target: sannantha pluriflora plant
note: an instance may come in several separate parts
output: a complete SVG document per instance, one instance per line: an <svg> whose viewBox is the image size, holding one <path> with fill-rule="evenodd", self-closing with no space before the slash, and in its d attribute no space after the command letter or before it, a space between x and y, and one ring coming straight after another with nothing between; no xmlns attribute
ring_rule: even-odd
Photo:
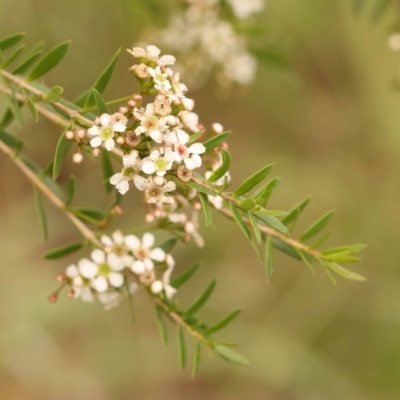
<svg viewBox="0 0 400 400"><path fill-rule="evenodd" d="M248 85L254 80L257 69L257 58L248 47L246 40L246 33L253 30L263 30L262 26L258 26L254 17L265 9L265 0L229 0L225 1L217 0L180 0L172 6L167 27L163 29L148 29L143 34L143 41L156 43L182 56L177 66L180 71L184 73L192 86L198 86L206 82L209 75L214 69L219 84L225 87L233 84Z"/></svg>
<svg viewBox="0 0 400 400"><path fill-rule="evenodd" d="M330 233L321 234L334 212L328 212L306 229L296 240L290 233L310 199L306 198L288 212L267 209L267 202L279 183L279 178L267 179L273 168L273 163L263 167L235 188L231 188L230 164L231 158L227 144L230 133L217 122L207 132L194 111L194 101L187 97L187 88L173 68L175 57L162 54L156 46L128 49L136 61L127 74L137 79L137 91L123 98L109 101L103 99L102 93L110 81L119 51L92 86L72 103L62 98L63 88L58 85L50 88L39 82L44 75L58 64L68 51L69 42L62 43L41 56L44 47L41 43L23 56L24 45L16 47L25 34L19 33L0 40L0 49L3 55L0 72L0 90L8 100L0 126L0 149L33 184L36 208L45 238L48 234L45 211L41 200L44 195L72 222L82 235L83 240L52 250L45 255L45 259L54 260L81 250L86 252L86 256L65 267L65 271L56 276L60 286L48 299L55 303L63 290L68 298L90 302L99 301L109 310L125 300L132 306L131 297L141 291L154 303L156 317L164 343L168 342L167 318L177 327L181 369L186 365L185 332L196 340L193 370L196 374L202 347L217 352L223 359L246 365L248 360L234 349L235 345L216 339L214 335L234 320L241 311L236 309L216 323L205 323L198 314L214 291L217 282L212 282L190 306L181 306L177 300L179 288L191 279L200 268L195 259L194 265L175 274L174 245L193 242L201 248L205 244L199 228L199 213L207 226L212 225L213 211L223 214L237 225L238 231L254 248L265 267L267 280L271 280L274 268L273 253L276 249L304 263L314 272L314 263L322 267L335 283L335 275L362 282L363 277L343 267L342 263L352 263L360 260L355 254L365 246L357 245L320 249ZM79 165L87 158L98 157L103 172L106 192L115 192L115 198L109 208L103 212L91 208L74 206L75 180L71 175L64 190L57 182L63 161L72 147L73 161ZM40 116L64 128L55 151L54 159L44 168L23 154L24 142L12 133L14 120L20 126L23 122L21 110L26 105L36 122ZM122 213L121 201L129 190L144 198L144 220L148 224L142 235L126 234L119 230L107 232L108 223ZM153 232L166 231L172 237L160 244ZM117 112L109 113L108 106L119 107Z"/></svg>

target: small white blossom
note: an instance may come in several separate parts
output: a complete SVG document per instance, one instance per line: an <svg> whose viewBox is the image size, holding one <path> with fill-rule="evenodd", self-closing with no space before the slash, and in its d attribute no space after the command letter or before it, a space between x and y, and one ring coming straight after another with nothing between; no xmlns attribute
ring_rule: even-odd
<svg viewBox="0 0 400 400"><path fill-rule="evenodd" d="M177 290L172 286L170 284L170 276L173 270L175 263L175 262L171 255L167 255L166 258L166 262L168 267L166 271L164 273L161 280L155 280L151 285L151 289L154 294L157 294L164 290L166 296L169 300L175 294Z"/></svg>
<svg viewBox="0 0 400 400"><path fill-rule="evenodd" d="M162 134L167 128L166 122L166 118L162 117L160 118L155 114L154 105L153 103L148 103L145 109L143 108L139 109L135 108L134 111L134 115L136 119L140 120L141 124L138 128L134 129L137 135L146 134L146 136L150 136L154 141L158 143L162 143Z"/></svg>
<svg viewBox="0 0 400 400"><path fill-rule="evenodd" d="M89 136L94 136L90 141L90 145L95 148L99 147L104 141L105 148L110 151L114 148L115 144L114 135L115 137L115 132L121 133L126 131L126 126L123 122L114 120L109 114L102 114L100 117L100 122L101 126L93 125L88 131Z"/></svg>
<svg viewBox="0 0 400 400"><path fill-rule="evenodd" d="M202 160L199 154L203 154L206 150L203 144L199 143L195 143L187 147L186 144L189 140L190 136L184 131L180 129L176 131L178 132L173 131L169 132L164 136L164 140L168 145L173 145L175 154L175 160L178 162L184 162L186 167L191 170L198 168L202 165Z"/></svg>
<svg viewBox="0 0 400 400"><path fill-rule="evenodd" d="M154 69L150 67L148 69L149 74L153 77L153 78L155 85L154 87L158 90L165 92L169 91L172 87L170 82L168 78L168 75L162 72L160 66L158 66Z"/></svg>
<svg viewBox="0 0 400 400"><path fill-rule="evenodd" d="M125 194L129 189L129 181L133 180L136 187L140 190L144 190L146 183L146 179L138 174L139 172L140 160L136 151L130 154L123 156L122 160L124 166L121 172L113 175L110 179L110 183L116 186L116 188L121 194Z"/></svg>
<svg viewBox="0 0 400 400"><path fill-rule="evenodd" d="M129 250L125 244L124 239L124 235L120 231L116 231L112 234L112 238L106 235L102 235L100 239L102 243L106 246L105 248L108 253L108 259L111 259L111 262L113 265L114 270L120 271L127 267L131 265L133 261L133 257L128 254Z"/></svg>
<svg viewBox="0 0 400 400"><path fill-rule="evenodd" d="M165 193L171 192L176 190L176 184L171 181L167 181L162 177L157 176L155 177L149 177L146 184L145 194L145 198L148 204L171 204L175 201L173 197L166 196Z"/></svg>
<svg viewBox="0 0 400 400"><path fill-rule="evenodd" d="M158 150L153 150L150 155L150 156L143 159L141 164L141 168L143 172L150 175L155 173L159 176L164 176L167 170L171 170L172 164L175 160L175 154L172 150L163 151L160 149Z"/></svg>

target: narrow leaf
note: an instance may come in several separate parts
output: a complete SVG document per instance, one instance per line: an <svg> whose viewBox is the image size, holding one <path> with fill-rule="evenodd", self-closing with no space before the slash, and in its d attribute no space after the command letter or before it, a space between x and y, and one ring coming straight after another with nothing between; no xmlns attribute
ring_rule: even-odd
<svg viewBox="0 0 400 400"><path fill-rule="evenodd" d="M71 204L74 198L75 194L75 179L73 175L70 175L68 182L67 189L67 199L65 203L66 207L69 207Z"/></svg>
<svg viewBox="0 0 400 400"><path fill-rule="evenodd" d="M329 238L332 233L332 231L328 231L311 245L309 247L314 249L319 247L320 246Z"/></svg>
<svg viewBox="0 0 400 400"><path fill-rule="evenodd" d="M320 232L326 225L333 215L335 211L334 209L323 216L314 223L300 236L300 241L304 241L314 236Z"/></svg>
<svg viewBox="0 0 400 400"><path fill-rule="evenodd" d="M263 168L250 177L241 184L234 193L233 196L236 197L242 196L248 192L265 179L269 174L272 170L275 164L271 164Z"/></svg>
<svg viewBox="0 0 400 400"><path fill-rule="evenodd" d="M294 250L298 253L302 260L309 268L313 274L314 275L316 274L314 269L311 263L307 258L303 251L295 247L294 246Z"/></svg>
<svg viewBox="0 0 400 400"><path fill-rule="evenodd" d="M38 79L56 66L62 59L66 54L70 45L70 41L68 41L58 45L51 50L45 55L43 57L33 69L27 79L28 81L32 81Z"/></svg>
<svg viewBox="0 0 400 400"><path fill-rule="evenodd" d="M274 269L273 248L272 243L272 239L271 235L268 235L266 240L265 255L265 259L266 273L267 281L269 282L271 281Z"/></svg>
<svg viewBox="0 0 400 400"><path fill-rule="evenodd" d="M101 74L93 86L93 88L97 90L99 93L103 93L103 92L107 86L111 78L116 62L120 52L120 49L119 49L109 64L106 68ZM88 109L94 106L95 102L94 94L92 91L88 96L85 103L84 108L84 109Z"/></svg>
<svg viewBox="0 0 400 400"><path fill-rule="evenodd" d="M23 51L25 47L24 43L23 45L20 45L8 58L8 59L3 62L1 66L3 69L7 67L15 61Z"/></svg>
<svg viewBox="0 0 400 400"><path fill-rule="evenodd" d="M178 240L176 239L178 238L172 238L164 242L158 246L157 247L162 249L166 253L168 253L172 251L172 250L175 246Z"/></svg>
<svg viewBox="0 0 400 400"><path fill-rule="evenodd" d="M192 377L192 379L194 379L197 373L201 357L201 342L197 340L196 344L193 362Z"/></svg>
<svg viewBox="0 0 400 400"><path fill-rule="evenodd" d="M64 89L60 86L53 86L49 92L44 96L44 100L50 103L58 102L60 100Z"/></svg>
<svg viewBox="0 0 400 400"><path fill-rule="evenodd" d="M181 286L193 276L198 270L200 266L200 264L196 264L182 272L181 274L170 282L170 285L175 288L179 288Z"/></svg>
<svg viewBox="0 0 400 400"><path fill-rule="evenodd" d="M44 258L48 260L52 260L64 257L65 256L77 251L82 248L84 244L82 243L73 243L75 244L71 244L54 249L44 255Z"/></svg>
<svg viewBox="0 0 400 400"><path fill-rule="evenodd" d="M201 130L201 131L195 133L191 135L188 142L187 141L187 145L191 144L195 142L204 134L205 130Z"/></svg>
<svg viewBox="0 0 400 400"><path fill-rule="evenodd" d="M48 235L47 225L47 221L42 201L38 190L36 186L34 184L35 204L36 212L37 212L41 226L43 235L45 241L47 241Z"/></svg>
<svg viewBox="0 0 400 400"><path fill-rule="evenodd" d="M103 173L104 183L105 188L107 193L109 193L112 191L113 187L110 182L110 178L114 175L113 167L109 156L107 151L103 150L101 152L101 164Z"/></svg>
<svg viewBox="0 0 400 400"><path fill-rule="evenodd" d="M98 109L100 114L107 113L108 113L108 110L106 105L101 94L95 89L92 89L93 94L96 106Z"/></svg>
<svg viewBox="0 0 400 400"><path fill-rule="evenodd" d="M199 193L200 199L202 206L203 211L205 218L206 226L209 226L212 222L212 215L210 206L209 201L207 195L203 193Z"/></svg>
<svg viewBox="0 0 400 400"><path fill-rule="evenodd" d="M199 311L209 298L213 292L215 288L216 282L217 281L213 280L203 293L195 302L189 309L185 314L186 316L190 316L194 314Z"/></svg>
<svg viewBox="0 0 400 400"><path fill-rule="evenodd" d="M326 265L333 271L339 275L346 278L347 279L358 281L366 281L366 278L360 275L348 270L333 262L326 262Z"/></svg>
<svg viewBox="0 0 400 400"><path fill-rule="evenodd" d="M249 198L248 198L239 202L239 205L242 209L246 209L245 210L253 208L256 204L256 203L255 199Z"/></svg>
<svg viewBox="0 0 400 400"><path fill-rule="evenodd" d="M186 185L198 191L198 192L213 196L218 196L213 191L209 189L204 187L201 185L194 182L187 182Z"/></svg>
<svg viewBox="0 0 400 400"><path fill-rule="evenodd" d="M215 170L212 174L207 180L208 183L212 183L217 181L225 175L228 171L230 166L231 160L231 158L229 152L224 149L221 149L222 159L222 165Z"/></svg>
<svg viewBox="0 0 400 400"><path fill-rule="evenodd" d="M228 361L231 361L237 363L241 365L247 366L250 364L249 362L244 356L237 352L232 349L232 348L220 345L216 345L218 346L215 346L215 349L219 354L223 358Z"/></svg>
<svg viewBox="0 0 400 400"><path fill-rule="evenodd" d="M276 217L267 215L264 215L260 213L252 211L253 215L260 220L266 224L270 226L279 232L280 232L286 235L290 235L290 234L286 227Z"/></svg>
<svg viewBox="0 0 400 400"><path fill-rule="evenodd" d="M180 325L178 328L178 339L179 353L179 357L180 367L181 371L183 371L186 365L186 347L183 329Z"/></svg>
<svg viewBox="0 0 400 400"><path fill-rule="evenodd" d="M257 198L257 204L262 205L264 208L269 198L272 194L276 186L279 181L279 177L277 177L273 179L268 183L263 192L259 198Z"/></svg>
<svg viewBox="0 0 400 400"><path fill-rule="evenodd" d="M10 147L11 147L16 150L21 150L23 146L23 142L20 139L13 135L8 132L4 131L0 131L0 140L2 141Z"/></svg>
<svg viewBox="0 0 400 400"><path fill-rule="evenodd" d="M203 145L205 146L206 150L206 152L208 152L219 146L226 141L231 133L231 131L227 131L227 132L222 133L204 142Z"/></svg>
<svg viewBox="0 0 400 400"><path fill-rule="evenodd" d="M32 65L43 51L43 44L44 43L40 42L30 51L20 63L12 72L13 75L21 75L25 73Z"/></svg>
<svg viewBox="0 0 400 400"><path fill-rule="evenodd" d="M297 260L301 260L301 258L293 248L293 247L289 245L280 239L276 237L272 238L272 243L274 247L283 253Z"/></svg>
<svg viewBox="0 0 400 400"><path fill-rule="evenodd" d="M286 225L287 225L292 222L295 222L299 216L311 200L311 197L308 197L302 201L298 204L292 209L291 209L289 213L286 217L282 219L282 223Z"/></svg>
<svg viewBox="0 0 400 400"><path fill-rule="evenodd" d="M230 203L230 207L234 218L236 222L239 226L248 239L251 240L251 236L250 231L248 227L243 220L243 219L235 205L232 203Z"/></svg>
<svg viewBox="0 0 400 400"><path fill-rule="evenodd" d="M367 245L361 244L356 244L358 245L344 246L338 247L326 250L321 253L327 256L339 253L348 255L351 254L357 253L363 250L366 246Z"/></svg>
<svg viewBox="0 0 400 400"><path fill-rule="evenodd" d="M256 239L258 243L261 243L262 239L260 230L254 216L253 215L249 210L248 212L248 217L252 225L255 235Z"/></svg>
<svg viewBox="0 0 400 400"><path fill-rule="evenodd" d="M0 39L0 50L3 51L13 46L19 42L25 35L24 31L19 33L13 34L2 39Z"/></svg>
<svg viewBox="0 0 400 400"><path fill-rule="evenodd" d="M160 306L156 304L155 309L156 309L156 313L157 321L160 333L161 336L164 344L166 347L168 344L168 333L163 316L163 312Z"/></svg>
<svg viewBox="0 0 400 400"><path fill-rule="evenodd" d="M61 135L57 145L54 159L53 172L53 180L56 180L60 173L63 161L71 146L72 142L72 141L66 139L65 135L65 131L69 128L67 128Z"/></svg>
<svg viewBox="0 0 400 400"><path fill-rule="evenodd" d="M27 98L27 104L30 111L36 123L38 122L38 118L39 118L38 112L35 105L30 98Z"/></svg>
<svg viewBox="0 0 400 400"><path fill-rule="evenodd" d="M224 328L240 315L241 311L241 309L237 309L229 314L216 324L206 330L205 334L208 335L216 332Z"/></svg>

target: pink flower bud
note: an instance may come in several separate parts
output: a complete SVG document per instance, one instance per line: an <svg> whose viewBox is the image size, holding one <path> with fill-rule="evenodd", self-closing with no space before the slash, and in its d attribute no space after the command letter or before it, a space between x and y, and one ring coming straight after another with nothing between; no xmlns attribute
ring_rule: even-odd
<svg viewBox="0 0 400 400"><path fill-rule="evenodd" d="M63 283L65 281L66 277L67 276L63 273L59 273L58 275L57 273L56 279L58 282Z"/></svg>
<svg viewBox="0 0 400 400"><path fill-rule="evenodd" d="M58 299L58 294L59 293L56 292L52 293L52 294L48 296L48 301L52 303L56 303Z"/></svg>
<svg viewBox="0 0 400 400"><path fill-rule="evenodd" d="M127 103L128 106L133 109L134 108L136 107L136 101L132 99L130 99Z"/></svg>
<svg viewBox="0 0 400 400"><path fill-rule="evenodd" d="M136 101L142 101L143 97L139 94L135 94L133 97L133 100Z"/></svg>
<svg viewBox="0 0 400 400"><path fill-rule="evenodd" d="M73 140L74 138L74 131L70 130L67 130L65 133L65 138L68 140Z"/></svg>
<svg viewBox="0 0 400 400"><path fill-rule="evenodd" d="M123 114L124 114L128 112L128 108L126 107L121 106L120 108L119 106L119 112Z"/></svg>
<svg viewBox="0 0 400 400"><path fill-rule="evenodd" d="M126 142L125 141L124 137L119 137L116 139L116 143L120 145L122 145Z"/></svg>
<svg viewBox="0 0 400 400"><path fill-rule="evenodd" d="M66 295L68 299L73 299L75 295L75 293L73 289L71 289L67 291Z"/></svg>
<svg viewBox="0 0 400 400"><path fill-rule="evenodd" d="M195 202L197 203L194 203L193 208L194 210L199 211L201 208L201 204L199 202Z"/></svg>
<svg viewBox="0 0 400 400"><path fill-rule="evenodd" d="M98 157L100 154L100 149L98 148L96 148L92 150L92 156L94 157Z"/></svg>
<svg viewBox="0 0 400 400"><path fill-rule="evenodd" d="M83 160L83 155L80 153L74 153L72 157L73 163L78 164L80 164Z"/></svg>
<svg viewBox="0 0 400 400"><path fill-rule="evenodd" d="M86 131L84 129L80 128L77 131L77 137L82 140L83 139L86 137Z"/></svg>
<svg viewBox="0 0 400 400"><path fill-rule="evenodd" d="M148 223L152 223L155 219L154 215L149 213L145 215L145 221Z"/></svg>

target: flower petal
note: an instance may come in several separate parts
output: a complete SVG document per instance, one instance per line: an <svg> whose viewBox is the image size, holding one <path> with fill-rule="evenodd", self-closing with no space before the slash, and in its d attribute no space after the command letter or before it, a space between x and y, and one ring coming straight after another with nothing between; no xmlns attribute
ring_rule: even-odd
<svg viewBox="0 0 400 400"><path fill-rule="evenodd" d="M66 272L66 276L70 278L73 278L79 275L79 271L77 267L74 264L67 267Z"/></svg>
<svg viewBox="0 0 400 400"><path fill-rule="evenodd" d="M133 263L131 268L133 272L137 274L141 274L145 272L145 266L143 262L138 260Z"/></svg>
<svg viewBox="0 0 400 400"><path fill-rule="evenodd" d="M103 277L97 277L93 282L93 286L96 290L97 291L101 293L101 292L105 292L108 288L108 284L107 280Z"/></svg>
<svg viewBox="0 0 400 400"><path fill-rule="evenodd" d="M108 277L111 286L118 288L122 286L124 282L124 278L122 274L117 272L112 272Z"/></svg>
<svg viewBox="0 0 400 400"><path fill-rule="evenodd" d="M144 247L149 248L153 246L155 241L155 238L153 234L149 233L145 233L143 236L142 241Z"/></svg>
<svg viewBox="0 0 400 400"><path fill-rule="evenodd" d="M184 160L185 165L188 169L192 170L196 168L197 166L196 162L191 158L187 158L185 159Z"/></svg>
<svg viewBox="0 0 400 400"><path fill-rule="evenodd" d="M107 246L111 246L113 245L113 241L112 240L109 236L105 235L102 235L100 239L103 244Z"/></svg>
<svg viewBox="0 0 400 400"><path fill-rule="evenodd" d="M102 141L102 139L98 136L96 136L90 140L90 145L95 148L99 147L101 145Z"/></svg>
<svg viewBox="0 0 400 400"><path fill-rule="evenodd" d="M138 190L143 191L147 188L146 187L147 180L143 177L139 175L135 175L135 177L133 178L135 186L136 186Z"/></svg>
<svg viewBox="0 0 400 400"><path fill-rule="evenodd" d="M160 131L158 130L152 130L150 133L150 137L157 143L162 143L162 135Z"/></svg>
<svg viewBox="0 0 400 400"><path fill-rule="evenodd" d="M100 131L99 127L95 125L93 126L92 127L87 130L89 131L87 131L90 136L95 136L99 135Z"/></svg>
<svg viewBox="0 0 400 400"><path fill-rule="evenodd" d="M78 266L80 272L83 277L88 278L92 278L96 276L98 271L98 266L94 263L91 261L87 259L83 259L79 261Z"/></svg>
<svg viewBox="0 0 400 400"><path fill-rule="evenodd" d="M114 253L110 253L107 257L107 261L110 267L115 271L120 271L124 269L125 267L124 259L121 257L120 257Z"/></svg>
<svg viewBox="0 0 400 400"><path fill-rule="evenodd" d="M117 173L115 174L110 178L110 182L112 185L116 185L117 184L122 180L123 176L123 174L121 173Z"/></svg>
<svg viewBox="0 0 400 400"><path fill-rule="evenodd" d="M129 189L129 183L126 179L122 179L116 186L116 188L122 195L126 194Z"/></svg>
<svg viewBox="0 0 400 400"><path fill-rule="evenodd" d="M116 122L113 126L112 128L114 132L118 132L120 133L125 132L126 128L126 126L121 122Z"/></svg>
<svg viewBox="0 0 400 400"><path fill-rule="evenodd" d="M163 289L163 285L161 281L159 280L157 280L153 282L151 286L151 291L155 294L156 294L160 293Z"/></svg>
<svg viewBox="0 0 400 400"><path fill-rule="evenodd" d="M154 248L150 253L150 257L151 259L159 262L163 262L165 259L166 255L164 251L160 248Z"/></svg>
<svg viewBox="0 0 400 400"><path fill-rule="evenodd" d="M105 148L109 151L111 151L115 146L115 142L113 138L108 139L105 143Z"/></svg>
<svg viewBox="0 0 400 400"><path fill-rule="evenodd" d="M180 143L185 144L188 142L190 138L189 134L184 131L180 129L179 129L177 133L177 136Z"/></svg>
<svg viewBox="0 0 400 400"><path fill-rule="evenodd" d="M134 235L127 235L126 237L125 235L124 241L126 245L127 246L131 249L134 250L140 246L141 244L141 240L140 242L139 238Z"/></svg>
<svg viewBox="0 0 400 400"><path fill-rule="evenodd" d="M105 262L105 255L104 251L103 251L99 249L96 249L92 251L91 256L92 259L95 263L100 264Z"/></svg>
<svg viewBox="0 0 400 400"><path fill-rule="evenodd" d="M205 153L206 149L204 145L200 143L193 143L188 149L189 152L195 154L201 154Z"/></svg>
<svg viewBox="0 0 400 400"><path fill-rule="evenodd" d="M149 161L144 162L141 167L142 171L149 175L154 173L156 170L155 163L153 161L149 160Z"/></svg>
<svg viewBox="0 0 400 400"><path fill-rule="evenodd" d="M168 150L164 153L163 158L169 163L170 163L174 162L176 157L175 156L175 152L171 151L172 150Z"/></svg>
<svg viewBox="0 0 400 400"><path fill-rule="evenodd" d="M136 161L136 156L132 154L128 154L130 155L124 155L122 159L124 167L131 167L135 165Z"/></svg>
<svg viewBox="0 0 400 400"><path fill-rule="evenodd" d="M163 192L170 192L176 190L176 183L171 181L168 181L163 187L163 189L162 187Z"/></svg>
<svg viewBox="0 0 400 400"><path fill-rule="evenodd" d="M102 126L108 126L110 124L111 118L109 114L105 113L100 116L100 122Z"/></svg>

